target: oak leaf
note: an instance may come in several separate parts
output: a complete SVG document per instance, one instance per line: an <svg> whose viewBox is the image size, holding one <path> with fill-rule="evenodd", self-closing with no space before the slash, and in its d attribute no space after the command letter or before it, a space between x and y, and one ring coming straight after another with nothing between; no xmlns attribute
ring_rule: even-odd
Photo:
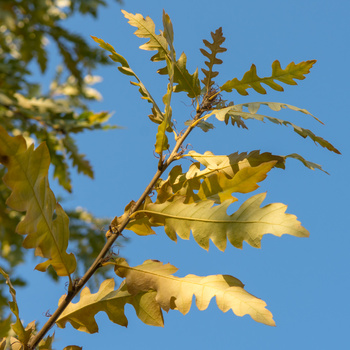
<svg viewBox="0 0 350 350"><path fill-rule="evenodd" d="M50 163L50 158L48 149L45 143L40 144L34 151L34 145L27 147L25 139L21 136L13 137L9 136L5 130L0 126L0 162L7 167L8 171L3 178L4 183L13 191L5 203L14 210L27 212L24 219L17 225L16 232L26 236L23 242L23 247L28 249L35 248L35 255L43 257L47 259L46 261L37 265L36 270L45 271L50 264L59 276L67 276L74 272L76 265L76 261L74 255L66 252L68 246L69 232L69 220L67 215L56 201L55 197L49 186L48 179L48 171ZM57 215L54 220L54 213Z"/></svg>
<svg viewBox="0 0 350 350"><path fill-rule="evenodd" d="M125 284L129 292L136 295L141 292L145 292L149 290L155 291L156 295L155 299L162 309L167 312L171 309L179 310L182 314L186 314L190 311L193 296L195 296L196 304L199 310L206 310L212 298L215 297L217 305L221 311L226 312L231 309L238 316L250 315L254 320L271 326L275 325L271 312L265 308L266 303L246 291L241 281L229 275L213 275L204 277L192 275L188 275L182 278L173 275L178 269L170 264L164 264L158 261L152 260L147 260L141 265L134 267L130 267L124 259L121 258L115 261L115 271L118 276L125 278Z"/></svg>
<svg viewBox="0 0 350 350"><path fill-rule="evenodd" d="M101 311L105 312L111 321L117 324L125 327L129 324L124 312L124 308L127 303L133 305L140 320L149 325L158 326L163 326L164 323L162 313L158 304L155 299L156 295L156 291L151 291L141 292L134 295L130 294L127 290L125 283L122 284L119 289L114 290L115 283L113 279L109 279L102 282L97 293L91 294L89 288L85 287L81 292L79 302L75 303L70 303L58 319L56 323L59 328L65 328L68 321L75 329L89 333L94 333L98 332L98 326L94 318L97 313ZM59 303L65 298L65 294L60 299Z"/></svg>
<svg viewBox="0 0 350 350"><path fill-rule="evenodd" d="M166 201L160 204L152 203L145 205L143 209L137 213L147 215L151 226L163 226L166 233L172 240L176 241L178 236L183 239L189 239L191 231L196 242L204 249L209 250L209 239L222 251L226 250L227 240L234 246L242 249L244 240L253 247L260 248L262 236L269 233L277 236L281 236L287 234L299 237L308 237L309 233L300 223L294 215L284 213L288 207L281 203L277 203L269 204L261 208L260 206L266 195L262 193L253 196L244 202L236 212L227 216L227 209L232 202L231 198L226 200L221 204L216 206L214 200L203 200L199 202L186 204L183 197L174 197L173 202Z"/></svg>
<svg viewBox="0 0 350 350"><path fill-rule="evenodd" d="M220 87L221 91L231 92L235 88L240 95L248 95L247 88L253 88L257 92L261 94L266 94L266 90L260 85L263 83L267 85L271 88L278 91L282 91L284 90L282 86L275 82L275 80L291 85L297 85L294 79L302 80L305 79L305 75L309 73L316 60L310 60L296 64L293 62L289 63L285 69L282 69L279 61L275 60L272 64L272 75L269 77L260 78L257 74L256 66L253 64L248 72L246 72L241 80L235 78L228 81Z"/></svg>
<svg viewBox="0 0 350 350"><path fill-rule="evenodd" d="M155 62L164 61L168 58L171 62L171 51L168 47L168 41L163 33L157 34L155 32L155 25L151 18L149 17L144 18L141 14L132 14L122 10L125 17L129 20L129 24L137 28L134 34L139 37L148 39L148 42L140 46L140 49L154 51L158 52L150 59ZM174 63L174 81L177 85L174 86L174 92L179 92L183 91L187 93L188 97L195 98L199 96L201 92L198 76L198 69L191 75L188 71L186 66L187 60L185 53L182 53L179 59L176 59ZM158 70L158 74L169 74L167 66ZM170 19L166 22L169 29L171 23Z"/></svg>
<svg viewBox="0 0 350 350"><path fill-rule="evenodd" d="M227 49L221 46L225 39L222 32L222 26L215 31L216 32L211 32L211 36L213 40L213 44L206 40L203 40L203 43L209 48L211 52L209 54L205 49L200 49L200 51L203 55L209 59L209 61L205 61L205 63L210 70L201 69L205 76L205 77L202 81L206 88L207 92L209 91L214 82L212 79L218 76L218 72L213 71L214 64L222 64L222 60L217 58L216 55L223 52L227 51Z"/></svg>

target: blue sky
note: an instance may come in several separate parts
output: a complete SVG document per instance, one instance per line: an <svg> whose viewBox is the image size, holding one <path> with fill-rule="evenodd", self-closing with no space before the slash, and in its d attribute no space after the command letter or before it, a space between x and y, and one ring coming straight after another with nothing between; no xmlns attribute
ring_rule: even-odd
<svg viewBox="0 0 350 350"><path fill-rule="evenodd" d="M137 265L148 259L157 259L165 263L169 262L179 268L178 276L220 274L230 274L240 279L248 291L266 302L278 327L270 327L254 322L249 316L237 317L230 311L225 314L218 310L213 299L207 311L198 311L194 303L189 314L185 316L174 310L165 315L165 328L150 327L139 321L131 307L125 309L130 324L126 329L109 322L106 315L98 314L99 333L92 335L78 332L69 326L64 330L55 328L58 349L70 344L82 346L86 349L108 348L151 349L269 349L344 349L348 343L349 284L349 229L347 223L350 208L348 200L349 146L347 134L350 126L347 107L350 51L348 18L350 3L346 1L260 1L256 0L236 1L156 1L126 0L122 7L111 1L109 7L101 11L98 20L78 17L70 22L70 27L84 36L94 35L112 44L128 61L130 65L160 103L168 81L155 73L160 66L149 61L152 53L137 49L145 41L133 35L135 28L128 25L119 9L150 16L160 30L163 7L170 16L175 30L175 45L178 55L183 51L187 54L189 71L204 67L204 58L198 50L204 47L202 39L210 39L210 33L222 25L228 51L219 57L225 62L219 67L218 86L235 77L240 79L254 62L260 76L270 75L272 62L278 58L283 68L289 63L317 59L316 64L306 79L293 86L285 85L283 94L267 88L267 95L259 95L250 89L247 97L232 93L223 97L238 103L261 101L283 102L307 109L324 122L325 127L303 114L286 111L275 113L264 109L265 114L289 120L332 142L342 153L340 157L295 134L291 128L253 121L247 123L248 131L214 122L216 128L207 134L197 130L187 140L197 152L211 151L215 154L227 154L258 149L282 155L298 152L307 159L322 165L331 175L309 170L293 159L288 161L286 170L273 169L256 193L267 192L265 203L281 202L288 205L288 213L294 213L311 234L307 239L285 236L278 238L268 234L263 238L261 250L245 244L242 251L230 246L222 253L212 244L208 252L200 248L193 240L172 242L160 228L155 236L139 237L127 230L130 241L121 251L131 265ZM140 99L137 89L113 65L96 71L104 79L97 87L104 97L103 102L91 104L93 109L114 111L112 122L126 129L86 133L78 138L81 152L86 154L95 168L95 180L73 174L73 195L68 197L53 183L56 194L64 194L70 207L81 206L91 211L97 216L112 217L121 215L126 204L138 198L156 170L157 160L153 155L156 127L147 117L150 105ZM65 292L64 281L54 285L39 272L32 271L35 265L28 264L23 269L32 281L27 289L18 291L18 301L26 297L31 303L20 303L21 314L26 323L36 318L42 326L45 310L54 311L60 296ZM194 111L185 93L174 96L173 113L179 129Z"/></svg>

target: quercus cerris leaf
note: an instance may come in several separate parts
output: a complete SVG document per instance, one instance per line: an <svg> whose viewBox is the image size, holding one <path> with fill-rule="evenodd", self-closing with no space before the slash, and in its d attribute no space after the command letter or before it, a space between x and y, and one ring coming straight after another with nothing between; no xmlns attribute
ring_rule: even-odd
<svg viewBox="0 0 350 350"><path fill-rule="evenodd" d="M124 308L127 303L132 305L135 309L136 313L140 320L149 325L158 326L163 326L164 322L162 313L159 305L156 301L156 292L151 290L147 291L143 291L133 294L129 293L124 283L116 290L114 290L115 283L113 279L109 279L102 282L97 293L91 294L89 288L85 287L81 292L80 299L77 303L70 303L69 305L57 320L56 323L59 328L65 328L68 321L75 329L89 333L94 333L98 332L98 326L94 318L97 313L101 311L105 312L111 321L117 324L125 327L129 324L124 312ZM66 296L61 296L62 301Z"/></svg>
<svg viewBox="0 0 350 350"><path fill-rule="evenodd" d="M171 50L168 49L168 42L163 33L157 34L155 32L155 25L151 18L147 16L146 18L139 14L134 15L123 10L122 11L125 17L129 20L129 24L137 28L134 34L139 37L148 39L148 42L140 46L140 49L149 50L158 52L150 60L157 62L166 60L166 56L171 61ZM201 92L198 76L198 69L191 75L188 71L186 66L187 60L186 54L182 53L179 59L174 61L174 81L177 85L174 86L174 92L179 92L183 91L186 92L189 98L195 98L199 96ZM166 26L165 30L172 31L172 26L170 27L170 19L166 18L165 22ZM169 74L167 66L158 70L158 74ZM172 38L171 34L168 38ZM174 55L176 59L176 55L174 51Z"/></svg>
<svg viewBox="0 0 350 350"><path fill-rule="evenodd" d="M278 168L285 169L285 162L287 158L291 158L296 159L303 163L307 167L312 170L318 169L328 174L320 165L306 160L300 155L295 153L284 156L274 155L268 152L260 153L259 149L251 152L249 154L245 152L239 154L238 152L228 155L215 155L209 151L206 151L203 155L193 151L189 151L187 155L204 165L206 169L198 173L198 176L208 172L223 171L229 176L232 176L240 168L247 165L256 166L264 162L276 161L275 167Z"/></svg>
<svg viewBox="0 0 350 350"><path fill-rule="evenodd" d="M36 267L43 272L50 264L59 276L68 276L76 269L76 260L72 253L68 254L66 250L68 246L69 232L68 226L69 221L68 217L61 207L56 201L55 197L49 186L48 179L48 171L50 163L50 159L49 152L45 143L40 144L35 150L33 144L27 148L26 142L23 137L10 137L2 127L0 127L0 161L7 167L8 171L3 178L4 183L13 191L5 203L16 211L26 211L24 219L18 224L16 229L17 233L26 236L23 242L23 246L28 249L35 248L35 255L48 259ZM54 220L54 213L57 215Z"/></svg>
<svg viewBox="0 0 350 350"><path fill-rule="evenodd" d="M167 40L163 34L155 34L155 25L152 19L148 15L145 19L141 14L133 14L129 13L124 10L121 10L126 19L128 19L130 25L136 27L137 29L134 33L137 37L149 39L148 42L140 46L140 49L153 51L154 50L159 51L150 59L153 61L163 61L168 52Z"/></svg>
<svg viewBox="0 0 350 350"><path fill-rule="evenodd" d="M193 163L186 174L182 172L181 166L174 167L170 172L167 180L159 182L156 188L157 192L157 198L156 203L161 203L167 200L170 201L176 196L183 196L185 199L185 203L196 202L202 199L213 199L218 203L225 199L232 198L231 193L235 192L246 193L254 190L258 187L256 183L263 180L272 166L279 167L284 166L285 158L267 153L260 154L259 151L254 151L247 155L247 153L235 153L228 156L216 156L207 151L202 155L194 151L190 151L189 153L183 156L189 156L203 164L206 168L201 171L199 163ZM193 192L198 190L198 193Z"/></svg>
<svg viewBox="0 0 350 350"><path fill-rule="evenodd" d="M183 314L187 314L191 308L193 296L195 296L196 307L200 310L206 310L212 298L216 297L216 303L221 311L226 312L231 309L238 316L250 315L254 320L271 326L275 325L271 312L265 308L266 303L252 295L244 290L244 286L240 280L228 275L215 275L203 277L192 275L188 275L182 278L172 275L178 270L173 265L167 264L152 260L147 260L141 265L134 267L130 267L124 259L120 258L114 262L115 266L115 271L118 276L125 278L125 284L129 292L134 295L151 290L156 292L155 299L162 309L167 312L171 309L178 310Z"/></svg>
<svg viewBox="0 0 350 350"><path fill-rule="evenodd" d="M163 101L165 105L164 119L160 125L159 124L158 131L156 137L155 152L159 154L161 162L163 158L163 151L169 148L168 140L166 132L171 123L172 110L170 105L173 88L173 84L174 70L173 71L174 63L174 57L173 52L171 56L172 62L166 58L168 68L169 76L169 83L167 89L167 93L163 97Z"/></svg>
<svg viewBox="0 0 350 350"><path fill-rule="evenodd" d="M156 141L155 148L155 152L161 156L164 150L167 150L169 147L168 139L166 134L165 134L167 126L167 120L165 119L158 127L158 131L156 135Z"/></svg>
<svg viewBox="0 0 350 350"><path fill-rule="evenodd" d="M277 102L253 102L249 103L246 103L233 105L238 109L241 110L241 107L247 107L250 113L255 114L259 109L261 105L265 105L269 107L271 110L275 111L279 111L282 109L289 109L303 113L311 116L316 120L322 124L324 124L320 120L305 109L300 108L295 106L283 103Z"/></svg>
<svg viewBox="0 0 350 350"><path fill-rule="evenodd" d="M109 56L112 60L116 62L121 64L121 67L118 67L118 70L125 75L132 76L136 78L137 82L131 82L132 85L139 87L139 91L143 99L144 99L153 105L152 109L156 110L153 114L157 115L153 118L149 118L156 123L156 121L152 119L157 119L157 116L160 120L157 122L160 123L163 121L164 117L162 113L157 104L149 92L136 74L130 67L126 59L121 55L116 52L113 46L96 37L91 36L93 40L99 44L102 48L112 53Z"/></svg>
<svg viewBox="0 0 350 350"><path fill-rule="evenodd" d="M228 81L220 87L221 91L231 92L235 88L240 95L248 95L247 88L253 88L257 93L266 94L266 90L260 85L263 83L267 85L271 88L277 91L282 91L284 90L282 86L275 82L275 80L291 85L296 85L295 79L301 80L306 79L304 75L308 74L316 60L310 60L296 64L293 62L289 63L285 69L281 68L280 62L277 60L272 63L272 73L270 77L261 78L257 75L256 66L253 64L248 72L246 72L241 80L235 78Z"/></svg>
<svg viewBox="0 0 350 350"><path fill-rule="evenodd" d="M245 167L239 170L232 178L228 178L223 172L217 172L217 173L205 178L201 183L197 194L193 198L193 202L197 202L208 199L212 200L216 203L221 203L226 200L230 200L233 202L237 200L236 198L232 196L232 193L248 193L253 191L260 187L256 184L262 181L266 178L267 174L275 165L276 161L263 163L255 167Z"/></svg>
<svg viewBox="0 0 350 350"><path fill-rule="evenodd" d="M280 125L291 126L295 132L304 138L308 137L316 143L325 148L335 153L340 154L340 151L334 147L331 143L321 137L314 134L311 130L303 128L292 123L288 121L268 116L257 114L250 113L242 111L236 110L235 105L227 112L229 116L230 115L238 115L244 119L253 119L261 121L267 120L273 123Z"/></svg>
<svg viewBox="0 0 350 350"><path fill-rule="evenodd" d="M242 104L238 105L232 105L219 109L212 110L210 113L205 116L205 120L206 119L213 115L220 121L226 121L230 117L237 117L237 116L246 120L249 119L254 119L259 121L263 121L265 119L273 123L280 125L291 125L294 131L298 134L304 138L308 137L323 147L335 153L340 154L340 151L335 148L331 143L321 137L314 134L311 130L305 129L294 124L288 121L264 115L258 114L256 112L260 104L265 104L277 111L281 109L277 107L294 109L294 110L302 112L302 113L312 115L307 110L301 109L297 107L279 103L262 103L258 102L253 105L253 103ZM249 108L254 112L246 112L242 110L245 105ZM314 117L317 120L322 123L321 121Z"/></svg>
<svg viewBox="0 0 350 350"><path fill-rule="evenodd" d="M227 215L227 209L232 202L231 198L226 200L221 204L216 206L214 200L204 200L197 202L186 204L183 196L174 196L171 202L167 201L160 203L149 203L142 208L138 213L148 216L150 226L164 226L165 232L172 240L176 241L178 236L183 239L189 239L191 233L198 244L203 248L209 250L209 239L223 252L227 246L227 238L231 244L238 248L243 248L243 240L252 246L258 248L260 247L262 236L266 234L272 234L276 236L281 236L287 234L299 237L308 237L309 233L300 223L294 215L289 214L285 214L287 206L280 203L275 203L267 205L261 208L260 206L266 195L264 193L253 196L244 202L236 212L231 215Z"/></svg>
<svg viewBox="0 0 350 350"><path fill-rule="evenodd" d="M203 55L209 59L209 61L205 61L205 63L210 70L202 69L202 71L206 77L200 81L205 85L207 93L209 91L214 82L212 79L218 76L218 72L213 71L214 64L222 64L222 60L217 58L216 55L223 52L227 51L227 49L222 47L221 46L225 39L222 32L222 26L215 31L216 32L211 32L212 40L213 38L213 43L208 42L207 40L203 40L204 44L210 49L211 53L208 53L205 49L200 49L200 51Z"/></svg>

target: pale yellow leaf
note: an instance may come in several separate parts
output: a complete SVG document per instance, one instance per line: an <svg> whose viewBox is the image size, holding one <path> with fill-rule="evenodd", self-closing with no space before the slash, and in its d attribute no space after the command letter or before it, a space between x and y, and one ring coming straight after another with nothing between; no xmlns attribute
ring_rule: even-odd
<svg viewBox="0 0 350 350"><path fill-rule="evenodd" d="M120 258L115 263L115 271L118 276L126 278L126 285L128 290L132 295L150 290L156 291L156 300L163 309L168 312L171 309L179 310L183 314L188 313L191 307L193 295L195 296L196 304L199 310L206 310L212 298L216 298L217 305L221 311L226 312L231 309L238 316L250 315L254 320L271 326L275 325L271 312L265 308L266 303L244 290L244 286L240 280L228 275L214 275L205 277L190 275L181 278L171 275L178 270L173 266L169 264L163 265L160 261L147 260L141 265L134 267L130 267L125 260Z"/></svg>

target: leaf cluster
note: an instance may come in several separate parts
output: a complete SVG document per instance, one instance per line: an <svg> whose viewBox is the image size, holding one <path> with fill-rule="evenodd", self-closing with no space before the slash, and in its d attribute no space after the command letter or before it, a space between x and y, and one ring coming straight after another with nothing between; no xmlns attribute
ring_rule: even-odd
<svg viewBox="0 0 350 350"><path fill-rule="evenodd" d="M308 130L284 120L257 114L260 107L265 106L277 112L289 109L320 121L305 109L278 102L254 102L238 104L222 99L221 94L234 91L243 96L248 94L247 89L252 88L259 93L266 94L263 84L279 91L283 90L281 83L296 85L295 79L303 80L315 61L291 63L283 70L278 61L273 62L271 76L260 78L254 64L241 80L234 77L216 89L218 73L213 67L223 62L216 56L226 51L222 45L225 39L220 28L211 34L213 42L204 40L204 44L211 52L201 49L207 68L202 68L204 78L199 81L198 68L191 75L186 67L187 57L183 52L178 59L175 48L173 26L167 13L163 12L163 28L157 35L153 19L122 11L131 26L136 27L135 35L148 41L139 47L147 51L155 51L150 60L164 64L156 73L169 76L162 102L164 106L160 107L124 57L117 53L113 46L96 37L92 37L117 65L120 72L130 77L132 85L137 86L142 98L151 104L151 121L157 125L154 152L159 159L154 177L138 200L129 202L122 215L116 216L110 224L104 246L83 277L76 280L72 277L76 270L76 257L67 251L70 235L67 215L58 203L48 184L48 172L50 153L47 145L43 143L35 149L33 145L28 145L22 136L12 137L0 126L0 161L9 170L3 179L11 193L5 202L12 210L25 213L16 227L16 232L24 236L23 246L34 251L43 261L36 266L37 271L45 271L50 265L56 276L68 276L68 293L62 296L55 312L39 332L30 324L25 328L20 322L17 302L13 299L11 309L17 320L12 327L17 336L16 341L32 350L42 342L52 342L52 337L43 339L54 323L63 328L69 323L78 330L90 333L99 331L94 315L101 311L105 312L111 321L126 327L128 323L124 310L126 303L133 306L139 319L149 325L164 326L163 311L178 310L185 315L191 308L193 296L199 310L205 310L214 297L220 310L225 312L231 309L236 316L250 315L253 320L272 326L275 324L265 302L246 291L242 282L230 275L195 276L190 274L182 278L175 276L177 268L170 264L164 264L156 260L147 260L140 265L131 268L124 258L116 257L110 249L125 229L142 236L154 234L154 228L163 227L166 234L172 240L193 238L201 248L208 250L211 244L224 251L228 243L242 250L243 242L260 249L262 237L268 233L278 237L286 234L298 237L308 237L309 233L293 214L286 213L287 205L280 203L262 204L267 193L255 193L239 205L238 194L247 194L256 191L269 172L276 168L285 169L287 158L297 159L309 169L323 170L321 166L305 159L300 154L278 155L258 150L227 155L216 155L209 151L203 154L185 149L184 142L193 130L198 127L207 132L215 127L207 120L213 116L220 122L246 128L245 120L267 120L280 125L290 125L296 133L304 138L308 137L330 151L340 153L332 144ZM174 128L172 94L183 92L196 104L195 116L185 122L185 129L179 132ZM101 283L98 291L93 295L85 285L98 269L104 269L112 265L117 278L122 279L116 289L114 279L106 279ZM191 159L191 165L184 172L182 162L186 159ZM73 298L80 292L80 301L72 303ZM66 147L75 148L66 138ZM168 178L161 178L168 169ZM9 281L8 275L2 271L4 278ZM173 162L181 163L170 168Z"/></svg>

